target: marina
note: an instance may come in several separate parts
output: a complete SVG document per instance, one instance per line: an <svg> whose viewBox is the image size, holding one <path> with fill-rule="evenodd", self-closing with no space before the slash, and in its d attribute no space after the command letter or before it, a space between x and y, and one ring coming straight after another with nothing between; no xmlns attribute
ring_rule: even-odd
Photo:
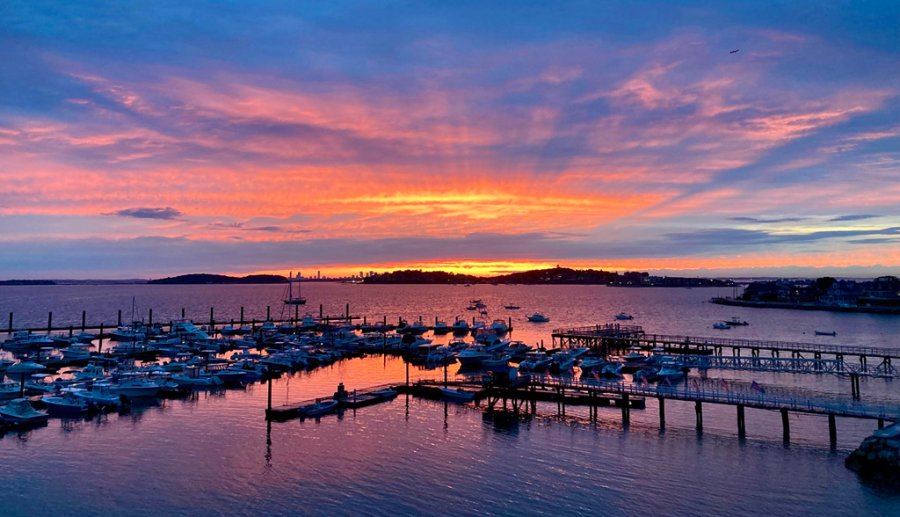
<svg viewBox="0 0 900 517"><path fill-rule="evenodd" d="M95 400L107 401L109 410L98 406L63 410L51 409L58 395L47 394L48 404L42 404L38 395L29 395L36 412L50 411L49 421L34 429L8 424L6 436L53 437L56 426L80 428L89 421L127 421L140 415L158 414L152 427L177 425L203 428L221 419L221 401L232 401L236 428L260 426L274 462L292 453L277 451L285 433L296 433L295 425L328 427L350 425L348 418L366 422L374 418L387 425L407 413L446 424L465 434L488 425L502 430L531 428L537 421L553 427L584 426L601 439L612 429L643 437L651 428L675 438L688 431L699 436L754 440L791 447L779 453L791 457L810 447L843 456L873 430L898 419L892 389L881 386L890 380L863 376L863 397L856 401L846 390L846 376L827 372L789 376L793 379L818 379L809 385L758 378L766 393L754 390L747 375L772 375L777 373L723 363L735 357L723 352L720 363L694 365L690 361L719 357L714 354L680 354L657 346L656 354L674 358L689 371L686 378L668 385L665 381L643 382L626 373L621 379L600 377L604 364L612 364L635 343L614 345L607 354L583 353L579 343L553 343L554 330L518 320L496 346L511 350L513 337L529 344L507 368L536 360L533 371L519 370L514 378L477 367L460 367L459 362L416 360L419 347L433 355L445 348L450 356L475 345L474 334L438 334L432 330L406 337L395 330L362 332L363 319L325 327L305 327L302 322L289 332L283 323L257 321L256 329L241 335L213 337L206 322L195 326L175 325L203 339L193 347L197 374L175 373L160 376L160 367L186 360L167 356L135 361L135 367L153 370L147 378L166 379L155 398L139 398L104 395L101 381ZM386 306L388 316L373 316L370 307L388 291L421 310L425 308L412 287L377 287L364 296L343 286L322 284L303 290L311 301L344 293L367 321L406 321L403 306ZM467 291L441 287L445 304L430 307L438 320L453 321L454 311L465 310ZM520 319L535 311L535 302L514 287L485 287L497 295L481 297L489 309L504 299L523 299ZM109 354L115 342L107 339L103 353L92 347L92 364L101 357L107 361L82 377L106 377L126 357ZM234 382L214 382L216 369L243 369L259 376ZM576 358L566 370L548 374L559 351L571 350ZM281 357L286 360L283 370L257 368ZM180 414L180 407L213 412L203 417ZM550 315L562 313L563 307L544 302L540 306ZM278 297L277 288L223 288L233 292L267 290ZM590 288L594 296L615 296L615 289ZM613 315L617 312L595 307L584 315ZM84 367L61 367L51 378L70 376L66 372ZM654 355L653 346L640 348L644 361ZM731 450L732 445L715 439L715 449ZM484 416L473 422L463 415L471 411ZM168 292L207 290L211 288L172 288ZM430 412L434 405L448 413L446 417ZM178 378L199 384L178 387ZM292 353L290 342L306 344ZM626 329L636 337L638 324ZM707 314L697 314L697 321L709 320ZM266 313L257 306L245 312ZM635 314L642 325L649 325L645 318ZM240 306L234 312L239 327ZM166 342L164 335L150 341ZM339 303L346 315L348 303ZM427 348L418 344L433 339ZM643 289L634 296L646 297ZM215 353L200 353L214 347ZM754 331L752 323L743 331ZM26 349L14 353L35 353Z"/></svg>

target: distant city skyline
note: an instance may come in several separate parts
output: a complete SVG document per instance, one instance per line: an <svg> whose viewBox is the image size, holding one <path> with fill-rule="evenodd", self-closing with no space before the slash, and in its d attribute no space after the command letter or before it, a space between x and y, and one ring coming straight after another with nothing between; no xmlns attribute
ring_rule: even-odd
<svg viewBox="0 0 900 517"><path fill-rule="evenodd" d="M861 278L900 273L900 15L896 2L796 3L415 2L284 3L264 1L184 6L182 2L106 4L34 1L6 3L0 10L0 241L0 278L152 278L198 272L233 274L269 273L337 276L411 268L487 275L556 266L690 276L840 276Z"/></svg>

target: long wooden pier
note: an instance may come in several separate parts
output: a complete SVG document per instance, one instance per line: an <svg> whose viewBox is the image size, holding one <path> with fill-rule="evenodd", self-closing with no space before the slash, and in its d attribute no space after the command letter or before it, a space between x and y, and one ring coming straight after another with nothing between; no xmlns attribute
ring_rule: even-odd
<svg viewBox="0 0 900 517"><path fill-rule="evenodd" d="M900 373L893 363L900 359L900 348L886 347L850 346L795 342L654 334L645 333L640 326L624 326L607 324L552 330L553 347L588 347L604 354L619 353L633 347L645 350L661 349L670 354L681 354L687 356L710 356L710 363L732 368L761 369L799 373L830 373L851 374L891 378L900 377ZM735 359L728 361L726 351ZM772 360L763 360L767 354Z"/></svg>
<svg viewBox="0 0 900 517"><path fill-rule="evenodd" d="M477 390L476 401L486 401L487 410L492 411L502 403L503 408L511 407L514 412L535 412L537 401L556 401L559 413L564 416L566 404L588 405L591 419L597 420L599 407L612 405L621 409L624 426L629 425L631 409L644 409L644 400L654 398L658 400L659 422L661 430L666 426L665 405L667 399L694 403L697 431L703 433L703 404L729 405L736 407L738 434L742 437L746 435L745 407L781 412L784 442L790 442L790 425L788 416L790 412L828 416L830 444L833 449L837 446L836 418L840 417L876 420L880 429L888 422L900 422L900 405L881 402L863 402L841 398L813 397L806 393L781 390L771 393L738 386L721 389L685 384L678 386L639 384L621 382L579 381L548 376L525 376L511 383L493 383L421 381L409 387L399 386L395 388L412 394L431 393L432 399L437 388L446 385Z"/></svg>

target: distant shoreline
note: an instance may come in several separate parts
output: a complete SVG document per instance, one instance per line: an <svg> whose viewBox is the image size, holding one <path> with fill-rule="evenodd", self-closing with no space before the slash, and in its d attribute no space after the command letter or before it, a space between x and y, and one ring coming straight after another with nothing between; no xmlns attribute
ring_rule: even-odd
<svg viewBox="0 0 900 517"><path fill-rule="evenodd" d="M805 304L785 302L772 302L756 301L738 300L731 298L714 297L710 299L710 303L729 306L733 306L757 308L770 308L796 310L841 312L850 313L864 313L894 315L900 315L900 307L849 307L818 304Z"/></svg>

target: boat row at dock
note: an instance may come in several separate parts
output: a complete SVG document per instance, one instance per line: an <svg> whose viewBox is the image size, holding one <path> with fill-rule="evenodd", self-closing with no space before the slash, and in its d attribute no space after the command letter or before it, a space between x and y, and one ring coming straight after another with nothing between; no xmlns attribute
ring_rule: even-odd
<svg viewBox="0 0 900 517"><path fill-rule="evenodd" d="M254 329L221 329L222 337L213 339L209 328L198 327L189 320L172 321L169 333L159 327L136 324L118 328L105 352L95 351L97 336L86 333L65 337L17 332L1 344L3 348L14 355L15 359L0 359L0 372L11 380L0 383L0 401L8 401L0 412L0 419L8 424L41 423L48 413L68 415L120 409L132 399L179 396L196 389L226 388L259 381L283 372L308 369L367 353L402 354L409 362L428 369L459 363L463 370L485 370L505 375L511 372L570 373L579 364L582 377L617 378L630 371L648 382L659 380L673 381L684 376L678 365L660 354L646 355L640 351L618 358L590 356L586 347L548 351L508 338L509 326L500 320L477 330L469 340L456 336L446 344L437 344L422 335L413 323L388 332L362 332L352 325L336 326L323 330L307 321L289 327L266 322ZM357 393L348 408L384 394ZM468 394L451 389L445 396L462 401L472 400ZM326 409L310 401L311 414ZM298 408L297 416L307 412Z"/></svg>

